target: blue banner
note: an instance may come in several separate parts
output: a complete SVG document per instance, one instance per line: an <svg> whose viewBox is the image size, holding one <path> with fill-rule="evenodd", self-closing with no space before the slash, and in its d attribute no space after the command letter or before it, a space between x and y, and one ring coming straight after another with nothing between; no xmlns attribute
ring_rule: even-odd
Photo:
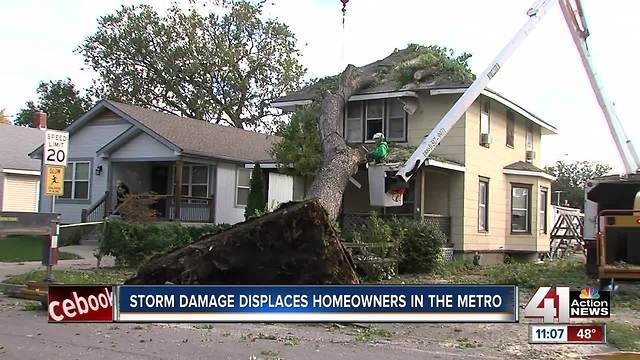
<svg viewBox="0 0 640 360"><path fill-rule="evenodd" d="M366 285L340 286L331 285L327 286L119 286L117 290L117 301L116 320L125 321L329 321L409 321L485 321L508 322L517 321L517 290L516 286L491 285Z"/></svg>

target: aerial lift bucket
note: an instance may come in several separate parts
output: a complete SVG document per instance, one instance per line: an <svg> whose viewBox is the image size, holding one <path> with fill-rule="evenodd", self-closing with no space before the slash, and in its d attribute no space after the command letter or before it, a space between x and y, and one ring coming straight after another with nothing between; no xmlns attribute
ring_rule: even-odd
<svg viewBox="0 0 640 360"><path fill-rule="evenodd" d="M370 206L391 207L403 206L403 196L406 191L406 187L398 185L394 178L397 171L397 166L393 166L388 164L368 164L368 171Z"/></svg>

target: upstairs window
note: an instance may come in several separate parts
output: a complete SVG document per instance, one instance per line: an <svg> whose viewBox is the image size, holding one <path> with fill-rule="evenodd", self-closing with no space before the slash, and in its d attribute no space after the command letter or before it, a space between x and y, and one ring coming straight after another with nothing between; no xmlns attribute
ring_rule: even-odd
<svg viewBox="0 0 640 360"><path fill-rule="evenodd" d="M345 128L345 135L347 142L362 142L362 124L363 102L349 102L348 104L346 117Z"/></svg>
<svg viewBox="0 0 640 360"><path fill-rule="evenodd" d="M506 115L506 146L513 148L514 146L514 142L515 122L515 115L513 111L509 110L507 110Z"/></svg>
<svg viewBox="0 0 640 360"><path fill-rule="evenodd" d="M407 140L407 116L402 104L398 99L393 98L387 99L361 101L353 101L349 102L345 112L344 131L344 136L346 141L352 143L366 142L373 141L374 134L379 132L384 134L387 140L403 142Z"/></svg>
<svg viewBox="0 0 640 360"><path fill-rule="evenodd" d="M526 151L533 151L533 128L531 124L529 124L527 125L526 134Z"/></svg>
<svg viewBox="0 0 640 360"><path fill-rule="evenodd" d="M480 126L480 145L489 147L489 138L488 140L490 129L490 108L489 101L487 100L481 102Z"/></svg>
<svg viewBox="0 0 640 360"><path fill-rule="evenodd" d="M383 116L384 112L384 100L372 100L365 103L366 111L366 135L365 140L373 140L374 134L379 133L383 133L383 124L384 120Z"/></svg>

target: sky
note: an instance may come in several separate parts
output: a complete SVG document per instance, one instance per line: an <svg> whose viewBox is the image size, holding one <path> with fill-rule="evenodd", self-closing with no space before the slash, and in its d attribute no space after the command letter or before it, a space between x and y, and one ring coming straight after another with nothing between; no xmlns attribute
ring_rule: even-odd
<svg viewBox="0 0 640 360"><path fill-rule="evenodd" d="M343 29L340 0L267 0L264 15L287 23L296 35L302 63L307 69L307 78L338 74L348 63L363 65L384 57L396 48L403 48L409 43L441 45L472 54L470 64L474 73L481 73L527 19L526 13L532 4L532 0L349 0ZM543 137L541 156L543 166L559 160L588 160L605 162L613 166L615 172L622 172L623 166L601 111L598 106L559 7L555 5L490 83L490 87L558 128L561 134ZM171 0L141 1L119 0L84 1L80 0L0 1L0 51L3 55L0 70L0 108L13 117L27 100L36 100L36 88L39 82L69 78L81 88L90 86L94 74L84 65L82 57L74 52L83 39L96 31L98 17L115 11L123 4L148 3L162 11L170 5ZM640 2L632 0L582 0L590 31L589 46L596 68L608 95L615 103L618 116L629 137L640 148L640 122L635 119L634 103L640 78L638 68L640 28L636 26Z"/></svg>

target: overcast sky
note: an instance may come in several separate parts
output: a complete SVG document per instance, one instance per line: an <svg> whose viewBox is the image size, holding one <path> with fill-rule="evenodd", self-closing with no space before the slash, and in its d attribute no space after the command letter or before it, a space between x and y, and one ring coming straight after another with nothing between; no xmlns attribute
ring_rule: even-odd
<svg viewBox="0 0 640 360"><path fill-rule="evenodd" d="M347 63L362 65L384 57L395 48L405 47L407 43L432 44L448 46L459 52L467 51L473 55L470 61L474 72L480 73L527 19L526 12L533 2L529 0L350 0L347 5L346 24L343 31L340 0L268 0L265 13L289 24L296 35L308 78L339 73ZM618 171L622 171L622 164L590 87L560 10L556 4L530 36L488 86L558 127L562 134L544 137L541 157L544 165L559 160L596 160L609 163ZM14 116L26 100L35 100L35 90L38 82L68 78L81 87L90 86L93 74L83 66L82 57L72 53L86 36L96 31L97 17L114 11L122 4L149 3L164 11L171 0L144 1L112 0L91 1L73 0L46 1L22 0L0 2L0 52L2 56L0 95L0 109L6 108L6 113ZM598 71L608 93L616 103L618 115L632 140L639 146L640 138L640 125L633 107L640 78L638 71L640 29L636 25L640 2L631 0L582 0L591 33L589 43Z"/></svg>

